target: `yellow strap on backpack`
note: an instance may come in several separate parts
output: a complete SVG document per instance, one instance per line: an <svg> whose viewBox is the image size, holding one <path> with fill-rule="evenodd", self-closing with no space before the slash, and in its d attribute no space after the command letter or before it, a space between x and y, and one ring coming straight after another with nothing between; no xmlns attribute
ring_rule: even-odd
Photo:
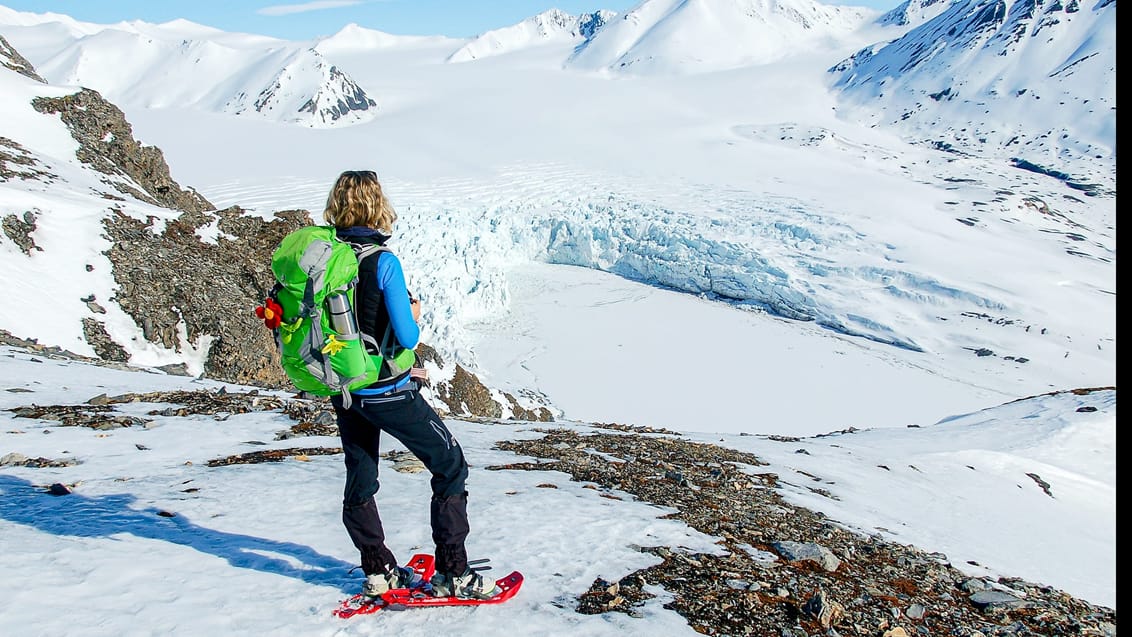
<svg viewBox="0 0 1132 637"><path fill-rule="evenodd" d="M289 343L295 333L301 325L303 320L301 317L290 323L281 323L279 327L280 335L280 339L282 343Z"/></svg>
<svg viewBox="0 0 1132 637"><path fill-rule="evenodd" d="M322 353L331 355L332 356L338 353L343 349L347 347L348 343L340 340L333 334L329 334L327 338L327 342L321 350Z"/></svg>

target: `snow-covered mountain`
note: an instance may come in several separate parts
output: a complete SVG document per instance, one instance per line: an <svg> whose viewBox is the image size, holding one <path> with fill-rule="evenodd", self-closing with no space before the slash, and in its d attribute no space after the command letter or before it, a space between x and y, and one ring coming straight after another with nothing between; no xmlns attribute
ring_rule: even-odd
<svg viewBox="0 0 1132 637"><path fill-rule="evenodd" d="M1063 176L1069 182L1098 182L1114 188L1116 147L1116 0L1082 3L1075 0L956 0L939 12L940 4L903 4L883 19L896 23L937 13L896 40L867 47L832 68L844 116L899 130L902 134L946 148L971 153L1005 153L1018 158L1021 165Z"/></svg>
<svg viewBox="0 0 1132 637"><path fill-rule="evenodd" d="M557 9L551 9L511 26L488 31L472 39L450 55L448 62L464 62L503 54L533 46L555 43L567 43L573 46L585 46L616 16L616 12L604 10L580 15L571 15Z"/></svg>
<svg viewBox="0 0 1132 637"><path fill-rule="evenodd" d="M876 19L878 24L904 27L905 26L915 26L935 17L947 9L952 0L908 0Z"/></svg>
<svg viewBox="0 0 1132 637"><path fill-rule="evenodd" d="M240 89L220 110L234 114L257 113L275 121L305 125L315 128L324 128L340 124L356 124L372 119L378 110L377 102L346 74L330 63L314 48L287 51L286 57L279 61L280 67L266 83L262 84L257 80L243 84L263 87L256 95ZM260 70L275 69L274 56L270 56L260 64Z"/></svg>
<svg viewBox="0 0 1132 637"><path fill-rule="evenodd" d="M584 43L570 58L567 66L577 69L604 70L644 74L659 73L692 73L769 63L800 51L829 44L857 28L876 15L875 11L858 7L830 6L809 0L646 0L605 27L598 36Z"/></svg>
<svg viewBox="0 0 1132 637"><path fill-rule="evenodd" d="M183 20L157 25L130 23L104 26L80 23L72 19L48 20L0 8L0 22L13 45L31 59L40 73L54 84L91 87L124 108L189 108L246 116L316 128L355 124L371 120L378 112L377 102L357 83L308 45L255 36L214 34L212 29Z"/></svg>
<svg viewBox="0 0 1132 637"><path fill-rule="evenodd" d="M333 59L336 55L360 51L379 51L397 48L402 49L446 43L451 47L462 41L442 36L424 36L398 35L363 27L355 23L350 23L332 35L316 39L313 48L320 53Z"/></svg>

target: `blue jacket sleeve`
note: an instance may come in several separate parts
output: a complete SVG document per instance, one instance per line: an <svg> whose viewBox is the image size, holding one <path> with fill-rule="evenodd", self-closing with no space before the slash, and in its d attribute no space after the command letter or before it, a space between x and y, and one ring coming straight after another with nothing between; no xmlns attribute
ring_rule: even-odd
<svg viewBox="0 0 1132 637"><path fill-rule="evenodd" d="M408 349L414 349L419 342L420 332L419 327L413 318L406 284L401 264L396 255L383 251L379 256L377 271L378 282L384 297L384 301L396 339L401 346Z"/></svg>

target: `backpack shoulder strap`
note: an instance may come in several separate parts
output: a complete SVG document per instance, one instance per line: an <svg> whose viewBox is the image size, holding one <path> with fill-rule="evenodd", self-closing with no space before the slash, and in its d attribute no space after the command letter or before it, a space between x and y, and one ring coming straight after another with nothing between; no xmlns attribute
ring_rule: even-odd
<svg viewBox="0 0 1132 637"><path fill-rule="evenodd" d="M359 263L359 277L363 268L362 263L367 257L385 252L393 253L391 249L387 246L375 243L358 243L350 242L349 244L353 249ZM392 336L392 324L387 322L384 334L380 342L364 329L360 330L362 341L367 344L367 350L376 353L387 352L386 347ZM375 272L377 267L376 263L372 267Z"/></svg>
<svg viewBox="0 0 1132 637"><path fill-rule="evenodd" d="M389 248L383 245L373 244L351 244L354 250L360 264L366 257L383 252L392 252Z"/></svg>

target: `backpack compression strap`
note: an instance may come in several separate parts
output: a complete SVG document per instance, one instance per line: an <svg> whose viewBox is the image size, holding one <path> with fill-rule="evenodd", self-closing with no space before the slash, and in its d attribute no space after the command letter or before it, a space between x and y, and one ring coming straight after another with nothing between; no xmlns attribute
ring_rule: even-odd
<svg viewBox="0 0 1132 637"><path fill-rule="evenodd" d="M338 390L341 394L344 408L349 409L353 400L347 386L364 376L342 379L332 366L330 357L322 353L322 344L325 336L322 330L321 318L322 310L315 302L315 290L322 289L329 260L333 251L331 244L319 241L311 243L301 257L300 266L308 275L300 315L309 318L311 326L300 349L302 357L308 371L317 378L322 378L324 383L332 390ZM356 276L349 286L355 285L357 281Z"/></svg>

